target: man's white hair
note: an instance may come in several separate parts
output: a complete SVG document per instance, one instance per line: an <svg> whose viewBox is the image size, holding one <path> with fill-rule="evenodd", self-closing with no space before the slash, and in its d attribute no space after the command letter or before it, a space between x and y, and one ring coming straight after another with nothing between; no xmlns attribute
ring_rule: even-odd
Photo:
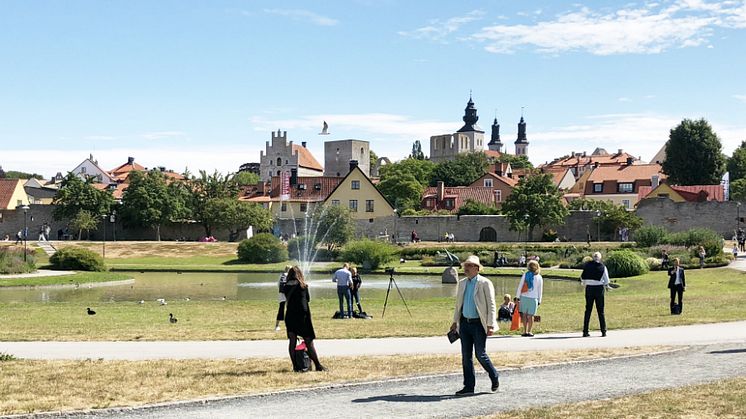
<svg viewBox="0 0 746 419"><path fill-rule="evenodd" d="M593 260L597 262L600 262L602 258L602 256L600 252L594 252L592 255Z"/></svg>

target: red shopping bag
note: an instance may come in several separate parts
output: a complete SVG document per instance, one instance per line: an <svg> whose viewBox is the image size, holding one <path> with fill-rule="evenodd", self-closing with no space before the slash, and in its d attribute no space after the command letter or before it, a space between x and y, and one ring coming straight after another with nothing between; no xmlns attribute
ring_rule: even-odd
<svg viewBox="0 0 746 419"><path fill-rule="evenodd" d="M520 326L520 316L519 307L520 301L516 302L515 307L513 313L511 325L510 329L511 331L518 330Z"/></svg>

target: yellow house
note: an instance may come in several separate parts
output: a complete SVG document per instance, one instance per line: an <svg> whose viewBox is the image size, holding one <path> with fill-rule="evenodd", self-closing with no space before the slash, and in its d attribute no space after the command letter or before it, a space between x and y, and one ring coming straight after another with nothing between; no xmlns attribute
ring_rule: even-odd
<svg viewBox="0 0 746 419"><path fill-rule="evenodd" d="M0 210L14 210L18 207L30 204L28 196L23 187L25 180L19 179L0 179Z"/></svg>
<svg viewBox="0 0 746 419"><path fill-rule="evenodd" d="M326 199L324 204L337 205L342 205L350 209L351 214L354 219L358 220L392 216L395 215L394 208L375 186L359 167L355 165L346 176L339 183Z"/></svg>

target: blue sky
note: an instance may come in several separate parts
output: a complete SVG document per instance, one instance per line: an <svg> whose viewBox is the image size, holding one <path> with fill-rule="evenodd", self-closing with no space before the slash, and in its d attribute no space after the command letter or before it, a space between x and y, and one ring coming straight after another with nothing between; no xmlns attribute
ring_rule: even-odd
<svg viewBox="0 0 746 419"><path fill-rule="evenodd" d="M746 136L746 1L572 2L548 1L427 1L365 0L314 2L238 1L0 1L0 164L4 169L34 171L47 176L72 169L91 152L107 170L133 157L143 166L233 171L242 163L257 161L272 130L284 129L295 143L305 142L323 164L323 141L350 138L368 140L376 154L397 160L406 156L417 138L429 150L429 136L458 131L470 89L487 136L496 112L503 141L512 147L522 106L528 127L529 157L536 164L576 151L623 149L648 161L665 142L669 132L682 118L707 118L718 132L728 155ZM323 137L317 135L326 119L332 135Z"/></svg>

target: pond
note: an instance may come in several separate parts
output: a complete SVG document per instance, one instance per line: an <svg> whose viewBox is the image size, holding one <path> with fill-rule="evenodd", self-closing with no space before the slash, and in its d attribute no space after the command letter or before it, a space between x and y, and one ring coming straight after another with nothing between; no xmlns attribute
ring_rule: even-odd
<svg viewBox="0 0 746 419"><path fill-rule="evenodd" d="M140 273L133 272L134 283L99 287L82 285L78 288L28 288L0 289L0 302L76 302L153 301L159 298L170 300L183 300L187 298L197 301L222 300L224 296L227 300L276 300L278 292L277 287L278 273L156 273L152 272ZM440 276L401 275L395 277L395 282L406 299L424 299L455 296L456 284L442 284ZM384 298L389 285L389 275L363 275L362 298ZM311 274L309 280L312 298L336 299L336 284L332 283L329 275ZM576 282L561 280L545 280L544 290L545 296L582 292L582 287ZM520 277L492 277L498 302L503 294L514 294ZM397 298L396 289L392 287L390 298Z"/></svg>

